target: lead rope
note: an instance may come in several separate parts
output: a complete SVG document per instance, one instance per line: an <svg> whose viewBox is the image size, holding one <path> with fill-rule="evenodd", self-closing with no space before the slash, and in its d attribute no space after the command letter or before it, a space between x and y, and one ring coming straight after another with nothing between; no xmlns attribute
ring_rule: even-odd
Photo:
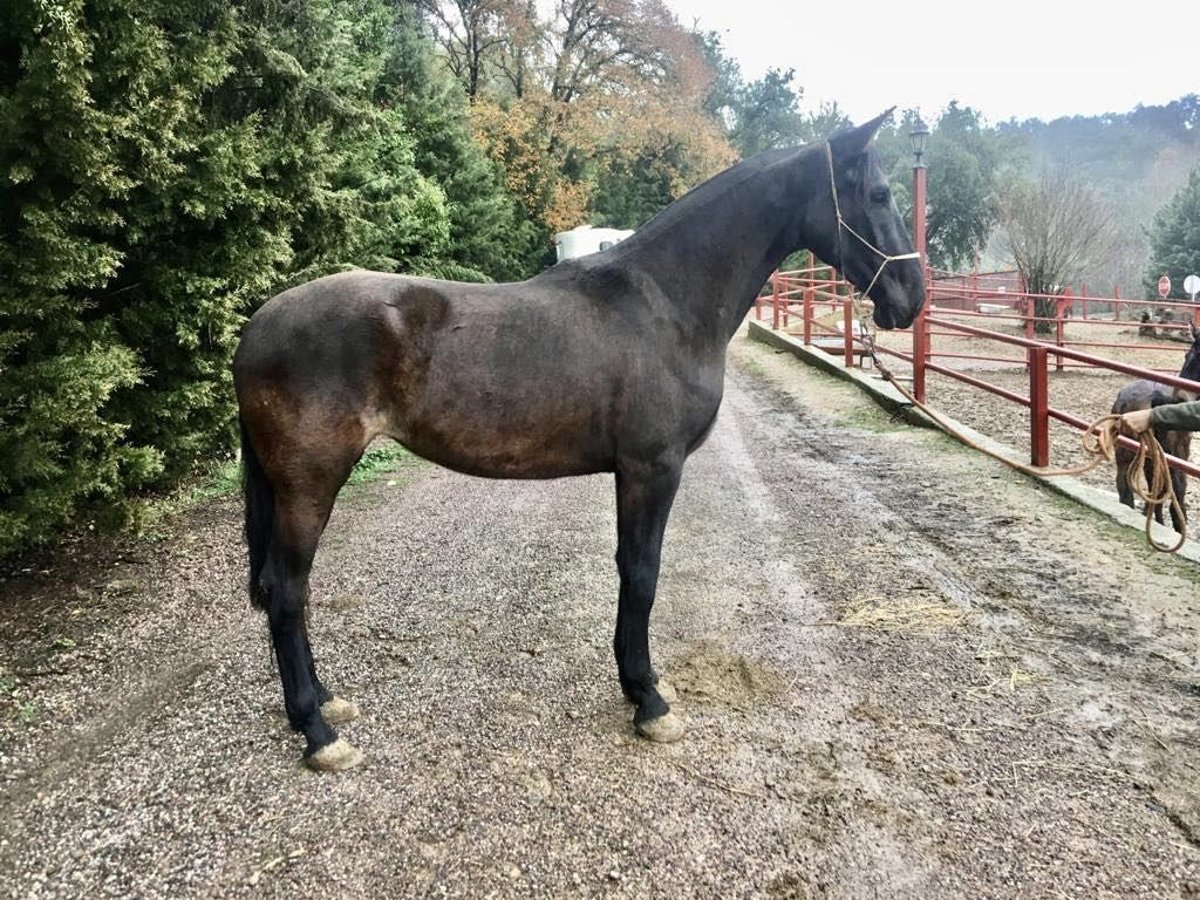
<svg viewBox="0 0 1200 900"><path fill-rule="evenodd" d="M881 376L940 428L964 444L1022 473L1042 477L1074 476L1088 472L1102 464L1114 462L1121 416L1114 414L1103 416L1092 423L1081 437L1084 451L1093 457L1090 462L1067 468L1039 468L1014 461L975 442L936 411L917 399L882 362L876 352L874 335L870 328L869 293L887 264L893 261L921 258L918 252L896 255L886 254L852 228L841 215L830 143L826 142L825 146L831 185L831 193L838 226L837 235L839 268L842 262L842 233L843 229L880 257L881 261L867 289L852 297L860 323L860 339ZM1139 434L1139 447L1128 469L1131 487L1146 504L1145 533L1148 543L1159 552L1176 553L1186 541L1186 528L1173 546L1157 543L1152 532L1153 513L1158 504L1169 503L1171 512L1182 522L1186 522L1182 507L1175 493L1165 453L1151 428ZM1147 458L1151 463L1151 476L1148 483L1144 474Z"/></svg>

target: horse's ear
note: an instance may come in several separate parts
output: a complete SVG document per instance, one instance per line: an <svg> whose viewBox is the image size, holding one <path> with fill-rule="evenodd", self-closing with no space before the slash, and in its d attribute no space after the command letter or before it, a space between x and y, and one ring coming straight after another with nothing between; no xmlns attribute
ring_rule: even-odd
<svg viewBox="0 0 1200 900"><path fill-rule="evenodd" d="M1190 331L1194 343L1200 338L1200 329L1198 329L1194 321L1190 322L1189 321Z"/></svg>
<svg viewBox="0 0 1200 900"><path fill-rule="evenodd" d="M832 135L829 140L835 159L845 160L860 155L867 147L883 123L891 117L896 107L892 107L873 119L857 127Z"/></svg>

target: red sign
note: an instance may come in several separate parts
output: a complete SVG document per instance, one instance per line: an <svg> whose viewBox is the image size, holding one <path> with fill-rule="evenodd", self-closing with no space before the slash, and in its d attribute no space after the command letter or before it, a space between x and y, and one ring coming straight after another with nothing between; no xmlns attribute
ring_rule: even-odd
<svg viewBox="0 0 1200 900"><path fill-rule="evenodd" d="M1170 292L1171 284L1169 277L1164 274L1159 279L1157 285L1159 294L1161 298L1166 298Z"/></svg>

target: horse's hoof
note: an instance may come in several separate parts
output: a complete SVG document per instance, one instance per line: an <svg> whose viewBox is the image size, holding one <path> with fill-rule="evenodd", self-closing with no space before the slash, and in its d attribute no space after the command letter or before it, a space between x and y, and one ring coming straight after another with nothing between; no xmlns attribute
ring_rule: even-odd
<svg viewBox="0 0 1200 900"><path fill-rule="evenodd" d="M320 711L326 722L332 725L342 724L357 719L360 715L360 710L356 704L335 695L320 706Z"/></svg>
<svg viewBox="0 0 1200 900"><path fill-rule="evenodd" d="M664 679L660 679L656 685L659 694L666 703L671 704L677 702L677 693L674 687Z"/></svg>
<svg viewBox="0 0 1200 900"><path fill-rule="evenodd" d="M318 771L343 771L354 767L363 761L363 754L345 739L340 738L335 741L321 748L306 758L306 762L309 767Z"/></svg>
<svg viewBox="0 0 1200 900"><path fill-rule="evenodd" d="M677 693L673 686L664 679L660 678L654 685L663 701L669 704L676 702L677 698ZM636 705L638 701L630 694L626 693L625 698L627 702Z"/></svg>
<svg viewBox="0 0 1200 900"><path fill-rule="evenodd" d="M671 743L679 741L684 735L685 730L683 722L679 717L672 712L669 711L661 716L635 724L636 732L643 737L658 743Z"/></svg>

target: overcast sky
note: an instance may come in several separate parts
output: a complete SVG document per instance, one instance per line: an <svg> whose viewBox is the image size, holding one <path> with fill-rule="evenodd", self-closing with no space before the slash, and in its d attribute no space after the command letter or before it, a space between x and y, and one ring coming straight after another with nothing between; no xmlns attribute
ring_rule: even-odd
<svg viewBox="0 0 1200 900"><path fill-rule="evenodd" d="M796 69L795 83L803 88L802 109L815 111L823 101L835 101L854 122L861 122L891 106L916 107L930 121L953 99L979 110L991 125L1014 117L1048 120L1066 115L1129 111L1138 104L1157 105L1200 90L1200 3L1195 0L1150 0L1118 5L1072 0L1005 0L985 5L970 2L883 2L879 0L826 0L816 3L781 0L666 0L684 25L720 32L726 52L737 60L747 81L761 76L768 67Z"/></svg>

